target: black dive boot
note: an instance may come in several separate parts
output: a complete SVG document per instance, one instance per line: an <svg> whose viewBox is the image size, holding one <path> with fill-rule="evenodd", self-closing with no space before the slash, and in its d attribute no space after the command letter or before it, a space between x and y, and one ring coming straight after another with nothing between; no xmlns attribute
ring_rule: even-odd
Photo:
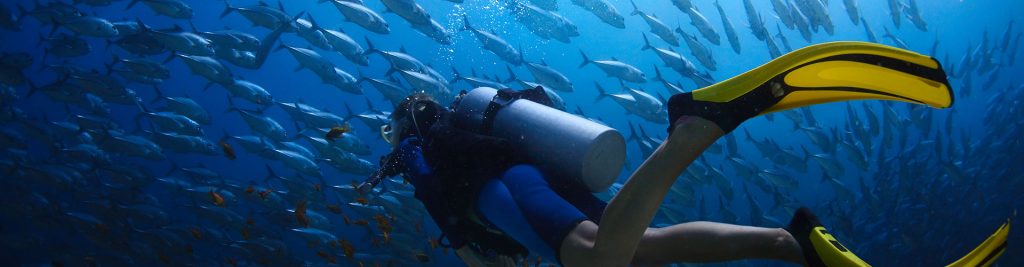
<svg viewBox="0 0 1024 267"><path fill-rule="evenodd" d="M810 267L823 267L827 266L836 267L861 266L869 266L836 240L822 225L816 216L806 207L801 207L795 213L789 225L784 229L792 235L798 242L806 262Z"/></svg>

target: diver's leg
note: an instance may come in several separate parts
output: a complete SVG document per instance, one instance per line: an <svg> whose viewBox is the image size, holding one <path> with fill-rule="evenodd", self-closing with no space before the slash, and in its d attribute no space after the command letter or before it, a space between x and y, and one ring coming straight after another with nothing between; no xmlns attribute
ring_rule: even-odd
<svg viewBox="0 0 1024 267"><path fill-rule="evenodd" d="M477 201L477 211L490 223L529 249L531 253L539 254L550 261L559 261L557 250L565 237L579 222L588 220L586 215L554 191L538 169L529 165L517 165L507 170L500 179L491 180L483 187Z"/></svg>
<svg viewBox="0 0 1024 267"><path fill-rule="evenodd" d="M547 257L554 257L555 253L532 228L519 206L514 200L511 193L504 183L498 179L493 179L486 183L482 189L476 204L477 211L486 221L512 238L517 241L533 253Z"/></svg>
<svg viewBox="0 0 1024 267"><path fill-rule="evenodd" d="M650 228L644 235L634 256L633 263L639 265L662 265L683 262L710 262L760 258L782 260L800 264L805 264L799 243L787 231L781 228L768 228L736 225L712 222L698 221L679 224L662 228Z"/></svg>
<svg viewBox="0 0 1024 267"><path fill-rule="evenodd" d="M630 177L617 194L613 197L604 211L601 221L600 230L593 222L585 221L577 225L561 243L560 258L566 266L625 266L629 264L648 227L672 184L691 162L695 160L707 147L724 134L723 130L713 122L696 116L682 116L675 122L673 132L655 151Z"/></svg>

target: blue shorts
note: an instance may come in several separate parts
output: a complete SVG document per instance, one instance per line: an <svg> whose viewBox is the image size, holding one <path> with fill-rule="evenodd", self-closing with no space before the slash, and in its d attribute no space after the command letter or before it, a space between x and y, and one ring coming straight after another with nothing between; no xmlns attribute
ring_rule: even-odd
<svg viewBox="0 0 1024 267"><path fill-rule="evenodd" d="M493 227L500 230L530 250L531 253L539 255L549 260L560 262L559 251L563 239L582 221L588 220L598 223L607 204L594 196L584 187L567 181L556 179L548 179L536 168L530 165L516 165L507 170L500 178L488 181L481 189L476 206L478 214Z"/></svg>

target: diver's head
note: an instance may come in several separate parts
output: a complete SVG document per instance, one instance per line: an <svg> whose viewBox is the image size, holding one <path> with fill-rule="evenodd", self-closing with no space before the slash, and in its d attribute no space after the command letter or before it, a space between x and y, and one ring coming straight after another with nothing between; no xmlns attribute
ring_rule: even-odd
<svg viewBox="0 0 1024 267"><path fill-rule="evenodd" d="M381 131L385 141L389 142L393 148L397 148L398 144L405 138L412 136L422 137L440 118L444 114L445 108L435 101L432 97L425 93L421 92L416 92L402 100L391 114L391 119L389 124L382 126Z"/></svg>

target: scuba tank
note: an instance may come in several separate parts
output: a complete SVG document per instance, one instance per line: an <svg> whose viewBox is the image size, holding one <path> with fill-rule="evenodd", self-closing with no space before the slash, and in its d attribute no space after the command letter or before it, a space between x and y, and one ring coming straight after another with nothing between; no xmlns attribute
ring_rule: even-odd
<svg viewBox="0 0 1024 267"><path fill-rule="evenodd" d="M546 174L565 179L584 185L592 192L603 192L616 180L625 163L626 146L624 137L615 129L550 107L527 99L520 99L509 94L510 89L500 91L487 87L481 87L471 90L454 103L452 121L455 127L481 134L507 139L532 163Z"/></svg>

